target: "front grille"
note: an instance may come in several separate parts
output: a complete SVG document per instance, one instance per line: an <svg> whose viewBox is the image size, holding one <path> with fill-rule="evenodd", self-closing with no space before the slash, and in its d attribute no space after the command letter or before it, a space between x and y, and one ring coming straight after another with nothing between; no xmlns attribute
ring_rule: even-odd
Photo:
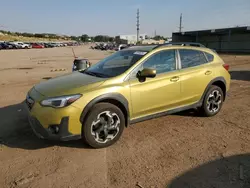
<svg viewBox="0 0 250 188"><path fill-rule="evenodd" d="M28 95L27 94L26 100L25 100L27 105L29 109L30 110L31 110L34 104L34 100Z"/></svg>

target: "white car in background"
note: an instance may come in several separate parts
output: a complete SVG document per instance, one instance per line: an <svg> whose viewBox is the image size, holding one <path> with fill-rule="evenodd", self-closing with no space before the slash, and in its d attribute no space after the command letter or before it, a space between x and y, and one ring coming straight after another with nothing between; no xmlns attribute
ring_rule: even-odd
<svg viewBox="0 0 250 188"><path fill-rule="evenodd" d="M23 49L27 49L31 48L31 45L21 42L10 42L10 44L13 44Z"/></svg>

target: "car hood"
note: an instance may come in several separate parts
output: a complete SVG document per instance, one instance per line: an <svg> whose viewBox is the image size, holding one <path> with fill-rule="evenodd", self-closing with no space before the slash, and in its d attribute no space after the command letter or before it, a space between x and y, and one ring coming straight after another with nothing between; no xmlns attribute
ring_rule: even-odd
<svg viewBox="0 0 250 188"><path fill-rule="evenodd" d="M59 96L63 95L74 94L80 93L86 90L95 88L102 84L107 78L101 78L88 75L79 72L75 72L73 73L72 73L54 78L36 85L35 90L47 97Z"/></svg>

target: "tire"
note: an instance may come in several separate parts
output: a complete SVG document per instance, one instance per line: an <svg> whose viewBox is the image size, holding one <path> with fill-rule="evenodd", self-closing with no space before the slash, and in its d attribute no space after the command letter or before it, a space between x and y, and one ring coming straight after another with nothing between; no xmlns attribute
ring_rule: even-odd
<svg viewBox="0 0 250 188"><path fill-rule="evenodd" d="M125 118L123 112L116 106L112 104L108 103L99 103L93 106L93 107L87 115L87 117L83 123L82 132L82 137L85 142L89 145L94 148L102 148L107 147L112 145L119 140L120 136L121 136L125 126ZM105 136L105 129L109 137L114 137L108 139L104 142ZM112 121L116 123L117 127L114 124L108 123ZM115 126L111 131L110 126L111 125ZM112 116L112 118L111 119L107 118L109 117Z"/></svg>
<svg viewBox="0 0 250 188"><path fill-rule="evenodd" d="M224 95L222 89L220 87L213 85L208 89L208 90L203 101L203 103L200 109L203 116L208 117L214 116L215 115L221 110L223 103L224 99Z"/></svg>

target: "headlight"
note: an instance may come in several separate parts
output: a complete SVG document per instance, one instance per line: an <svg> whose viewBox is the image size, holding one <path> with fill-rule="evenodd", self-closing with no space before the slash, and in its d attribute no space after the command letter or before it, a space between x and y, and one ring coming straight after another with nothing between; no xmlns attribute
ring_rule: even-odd
<svg viewBox="0 0 250 188"><path fill-rule="evenodd" d="M42 101L41 102L40 104L43 106L58 108L66 107L67 106L71 104L77 100L82 96L81 94L77 94L77 95L64 96L58 97L49 98Z"/></svg>

